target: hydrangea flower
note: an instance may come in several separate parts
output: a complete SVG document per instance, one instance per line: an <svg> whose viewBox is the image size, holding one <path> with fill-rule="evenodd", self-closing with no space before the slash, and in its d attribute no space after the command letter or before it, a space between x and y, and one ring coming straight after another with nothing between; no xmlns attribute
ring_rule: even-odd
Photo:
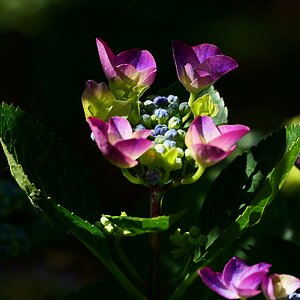
<svg viewBox="0 0 300 300"><path fill-rule="evenodd" d="M99 84L92 80L86 81L85 89L82 95L82 103L86 119L87 118L93 116L98 118L106 122L110 117L115 116L128 116L130 112L131 106L130 102L124 101L116 100L114 96L110 91L106 84L107 83L102 82Z"/></svg>
<svg viewBox="0 0 300 300"><path fill-rule="evenodd" d="M249 127L242 125L226 125L216 126L211 118L207 116L197 116L190 125L185 137L185 143L196 162L205 167L210 166L227 157L236 147L236 142L242 138L245 134L249 132Z"/></svg>
<svg viewBox="0 0 300 300"><path fill-rule="evenodd" d="M221 50L216 45L205 43L190 47L189 45L181 41L175 40L172 42L173 54L178 78L189 93L197 94L202 90L213 84L222 76L226 73L238 67L237 62L232 58L222 54Z"/></svg>
<svg viewBox="0 0 300 300"><path fill-rule="evenodd" d="M250 266L241 259L237 257L232 257L225 266L222 273L217 272L213 272L210 267L206 267L197 271L204 284L218 294L227 299L235 299L248 298L253 297L261 293L260 286L262 281L265 277L268 272L271 265L266 263L261 263Z"/></svg>
<svg viewBox="0 0 300 300"><path fill-rule="evenodd" d="M151 130L144 129L138 130L133 133L132 128L128 120L122 117L115 116L115 117L110 118L108 123L94 117L89 117L88 122L93 134L95 140L100 150L105 158L118 167L123 168L130 168L135 166L138 164L137 159L143 154L152 146L152 142L146 138L151 134Z"/></svg>
<svg viewBox="0 0 300 300"><path fill-rule="evenodd" d="M262 289L265 296L267 300L272 300L283 299L289 297L289 299L293 299L294 295L293 293L298 289L300 288L300 279L297 278L291 275L283 274L273 274L269 276L266 276L262 282Z"/></svg>
<svg viewBox="0 0 300 300"><path fill-rule="evenodd" d="M129 85L129 87L135 87L148 88L153 82L155 78L156 74L156 63L152 55L149 51L145 50L134 49L123 51L116 56L108 46L101 38L97 38L96 41L100 60L104 73L106 77L109 82L113 82L117 81L120 86L127 89Z"/></svg>

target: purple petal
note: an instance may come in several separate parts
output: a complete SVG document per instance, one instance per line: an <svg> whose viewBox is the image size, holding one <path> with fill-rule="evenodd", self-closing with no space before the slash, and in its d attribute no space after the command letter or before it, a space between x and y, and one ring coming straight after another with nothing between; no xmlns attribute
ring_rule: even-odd
<svg viewBox="0 0 300 300"><path fill-rule="evenodd" d="M152 132L151 130L145 129L139 129L141 130L137 130L133 133L132 138L144 138L146 139Z"/></svg>
<svg viewBox="0 0 300 300"><path fill-rule="evenodd" d="M193 46L192 48L196 54L200 63L201 63L206 59L209 57L222 54L221 50L216 46L212 44L204 43L196 46Z"/></svg>
<svg viewBox="0 0 300 300"><path fill-rule="evenodd" d="M218 162L226 158L235 148L236 147L233 147L226 152L221 149L214 146L209 145L205 144L194 144L190 149L192 157L199 163L204 166L207 167L217 163Z"/></svg>
<svg viewBox="0 0 300 300"><path fill-rule="evenodd" d="M134 160L127 156L122 152L118 149L112 145L109 145L106 150L106 154L102 152L104 157L110 161L113 164L120 168L130 168L135 166L139 163L135 160Z"/></svg>
<svg viewBox="0 0 300 300"><path fill-rule="evenodd" d="M121 52L118 56L119 59L121 64L130 64L135 67L138 71L144 70L150 68L156 68L156 64L154 59L152 55L149 51L145 50L134 49Z"/></svg>
<svg viewBox="0 0 300 300"><path fill-rule="evenodd" d="M233 290L229 290L224 284L222 280L222 274L221 274L217 272L213 272L209 267L206 267L198 271L198 273L204 284L210 288L212 290L225 298L230 299L238 299L239 297L235 291Z"/></svg>
<svg viewBox="0 0 300 300"><path fill-rule="evenodd" d="M261 284L263 280L266 276L266 274L268 271L268 269L262 271L256 272L250 275L245 277L245 279L241 279L241 281L239 284L238 288L240 289L251 290L251 289L254 290ZM244 277L243 275L240 277Z"/></svg>
<svg viewBox="0 0 300 300"><path fill-rule="evenodd" d="M95 140L100 150L105 158L118 167L123 168L130 168L136 166L138 162L126 156L126 155L109 143L107 133L109 125L105 122L97 118L93 117L89 117L88 122L92 131L94 134Z"/></svg>
<svg viewBox="0 0 300 300"><path fill-rule="evenodd" d="M228 56L222 55L216 55L218 56L208 57L199 67L200 70L204 70L209 73L212 78L216 81L218 79L223 75L228 72L238 67L237 61Z"/></svg>
<svg viewBox="0 0 300 300"><path fill-rule="evenodd" d="M217 128L221 131L221 135L210 141L209 144L217 147L222 149L226 151L239 141L243 136L249 132L250 128L246 126L242 125L222 125Z"/></svg>
<svg viewBox="0 0 300 300"><path fill-rule="evenodd" d="M104 153L108 152L107 151L106 149L107 149L109 143L108 140L107 132L108 128L108 124L105 122L97 118L93 117L89 117L87 120L90 127L94 135L95 140L100 150Z"/></svg>
<svg viewBox="0 0 300 300"><path fill-rule="evenodd" d="M256 273L266 272L264 273L266 273L270 270L268 269L272 266L270 264L262 263L257 264L252 266L248 266L245 262L237 257L233 257L225 266L223 272L223 276L225 284L228 286L234 285L235 287L240 288L240 284L242 284L244 280ZM249 281L248 284L250 284Z"/></svg>
<svg viewBox="0 0 300 300"><path fill-rule="evenodd" d="M148 150L152 146L152 142L150 140L144 139L140 138L142 139L132 139L120 141L115 144L115 148L131 159L134 160L138 158Z"/></svg>
<svg viewBox="0 0 300 300"><path fill-rule="evenodd" d="M247 290L248 289L242 289L236 288L236 291L239 296L239 298L248 298L253 297L261 293L261 290L255 290L251 289Z"/></svg>
<svg viewBox="0 0 300 300"><path fill-rule="evenodd" d="M190 46L182 41L174 40L172 43L173 56L177 73L177 75L180 81L182 81L182 77L185 73L185 69L184 69L186 64L190 64L194 67L196 67L199 63L199 61L196 54Z"/></svg>
<svg viewBox="0 0 300 300"><path fill-rule="evenodd" d="M134 49L122 52L117 56L122 64L126 64L131 66L131 68L127 67L127 70L124 70L124 74L133 79L138 76L139 78L138 83L139 85L144 84L150 86L153 82L155 78L156 74L156 63L151 53L146 50Z"/></svg>
<svg viewBox="0 0 300 300"><path fill-rule="evenodd" d="M197 93L202 90L211 85L214 84L215 80L209 75L202 77L198 77L190 83L190 87L188 88L187 89L192 92L195 91L195 93Z"/></svg>
<svg viewBox="0 0 300 300"><path fill-rule="evenodd" d="M113 116L115 117L110 118L109 122L108 133L108 138L110 143L113 144L121 140L128 139L132 138L132 129L130 124L128 120L122 117L117 116Z"/></svg>
<svg viewBox="0 0 300 300"><path fill-rule="evenodd" d="M199 116L192 122L191 126L193 125L197 130L199 135L203 139L205 143L209 143L212 140L220 136L220 132L217 126L216 126L211 118L207 116Z"/></svg>
<svg viewBox="0 0 300 300"><path fill-rule="evenodd" d="M118 58L116 57L108 46L102 39L98 38L97 37L96 42L99 56L102 67L105 75L108 80L110 80L113 78L117 76L117 74L115 70L115 66L119 64Z"/></svg>
<svg viewBox="0 0 300 300"><path fill-rule="evenodd" d="M262 281L262 286L261 284L262 290L264 295L267 300L276 300L276 298L274 294L274 288L272 278L271 276L265 276L263 280Z"/></svg>

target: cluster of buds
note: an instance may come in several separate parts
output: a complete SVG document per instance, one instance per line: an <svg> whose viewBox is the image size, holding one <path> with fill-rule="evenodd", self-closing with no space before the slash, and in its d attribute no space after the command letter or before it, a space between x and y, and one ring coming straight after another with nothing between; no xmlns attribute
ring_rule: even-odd
<svg viewBox="0 0 300 300"><path fill-rule="evenodd" d="M263 294L267 300L292 299L300 299L300 294L295 293L300 287L300 279L294 276L286 274L270 274L269 271L271 264L265 263L263 262L250 266L244 261L237 257L232 257L227 263L224 268L222 273L212 271L210 267L205 267L199 270L198 273L204 284L218 294L227 299L244 299L251 298L263 292Z"/></svg>
<svg viewBox="0 0 300 300"><path fill-rule="evenodd" d="M181 232L180 228L176 229L175 233L169 237L172 243L177 249L172 250L173 258L176 259L186 258L193 257L193 261L197 261L201 254L201 248L205 247L207 243L207 236L201 234L200 228L196 226L192 226L189 231L182 233Z"/></svg>
<svg viewBox="0 0 300 300"><path fill-rule="evenodd" d="M143 102L141 97L154 81L157 72L155 60L149 51L136 49L128 50L115 55L104 41L100 38L96 40L101 64L109 85L103 82L99 84L91 80L88 81L82 96L82 102L86 118L92 131L92 138L97 144L104 157L121 169L125 177L133 183L149 186L176 186L180 184L190 184L199 179L206 167L213 165L227 157L235 148L237 143L249 130L248 126L240 125L217 124L214 120L220 109L218 102L213 99L207 91L221 76L237 67L236 61L232 58L222 54L219 48L211 44L202 44L192 47L180 41L173 41L172 48L178 78L190 95L185 99L180 99L175 95L164 95L148 96Z"/></svg>

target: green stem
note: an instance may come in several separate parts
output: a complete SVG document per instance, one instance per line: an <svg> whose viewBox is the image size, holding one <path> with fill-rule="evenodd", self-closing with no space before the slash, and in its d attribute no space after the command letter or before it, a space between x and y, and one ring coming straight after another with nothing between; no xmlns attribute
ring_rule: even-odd
<svg viewBox="0 0 300 300"><path fill-rule="evenodd" d="M79 236L75 234L76 237L88 248L103 265L109 270L133 298L139 300L146 300L146 298L128 279L124 274L112 260L104 260L102 257L95 248L88 244L83 241Z"/></svg>
<svg viewBox="0 0 300 300"><path fill-rule="evenodd" d="M150 271L149 294L149 300L158 300L160 296L160 257L161 233L149 233L150 259ZM150 218L157 217L161 215L161 205L163 197L163 192L155 189L150 189Z"/></svg>
<svg viewBox="0 0 300 300"><path fill-rule="evenodd" d="M115 242L115 248L122 262L134 279L138 282L143 286L145 286L145 282L144 281L139 274L132 265L125 254L121 246L120 239L117 238Z"/></svg>
<svg viewBox="0 0 300 300"><path fill-rule="evenodd" d="M192 176L185 178L181 180L181 184L191 184L195 182L200 178L203 173L205 169L206 168L201 165L198 165L198 169L197 170Z"/></svg>
<svg viewBox="0 0 300 300"><path fill-rule="evenodd" d="M139 178L132 175L128 169L124 168L121 169L121 170L124 177L125 177L132 183L142 185L144 184L143 180Z"/></svg>
<svg viewBox="0 0 300 300"><path fill-rule="evenodd" d="M188 102L189 106L191 107L196 98L196 94L190 93L190 96Z"/></svg>

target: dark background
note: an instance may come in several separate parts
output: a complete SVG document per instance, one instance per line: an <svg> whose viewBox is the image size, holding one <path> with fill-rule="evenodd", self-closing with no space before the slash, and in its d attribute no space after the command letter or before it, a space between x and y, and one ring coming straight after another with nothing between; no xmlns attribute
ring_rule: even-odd
<svg viewBox="0 0 300 300"><path fill-rule="evenodd" d="M218 45L224 53L235 58L239 64L239 68L222 77L214 86L224 98L229 111L229 123L244 123L254 130L269 132L281 126L286 120L299 114L299 104L298 87L300 63L300 4L298 0L216 1L153 1L131 0L124 1L68 0L0 0L0 100L19 106L43 122L53 132L64 140L86 163L91 170L95 182L106 196L106 201L102 201L105 213L118 214L120 210L135 210L135 205L145 197L145 189L128 184L119 171L104 160L90 139L81 104L81 96L86 81L92 79L98 82L106 81L101 68L95 42L96 37L100 37L107 42L115 54L133 48L148 49L155 58L158 68L156 80L147 93L152 93L171 84L177 80L170 43L174 39L182 40L191 45L195 45L206 42ZM93 264L93 258L67 234L66 248L88 256ZM68 290L75 290L91 279L87 270L75 286L70 285ZM43 249L55 248L50 241L40 252L33 254L34 260L46 257ZM5 158L1 155L2 177L8 177ZM24 293L8 299L34 299ZM69 264L62 257L56 267ZM18 273L14 278L25 276ZM103 273L96 271L97 276ZM37 296L37 300L45 298Z"/></svg>

